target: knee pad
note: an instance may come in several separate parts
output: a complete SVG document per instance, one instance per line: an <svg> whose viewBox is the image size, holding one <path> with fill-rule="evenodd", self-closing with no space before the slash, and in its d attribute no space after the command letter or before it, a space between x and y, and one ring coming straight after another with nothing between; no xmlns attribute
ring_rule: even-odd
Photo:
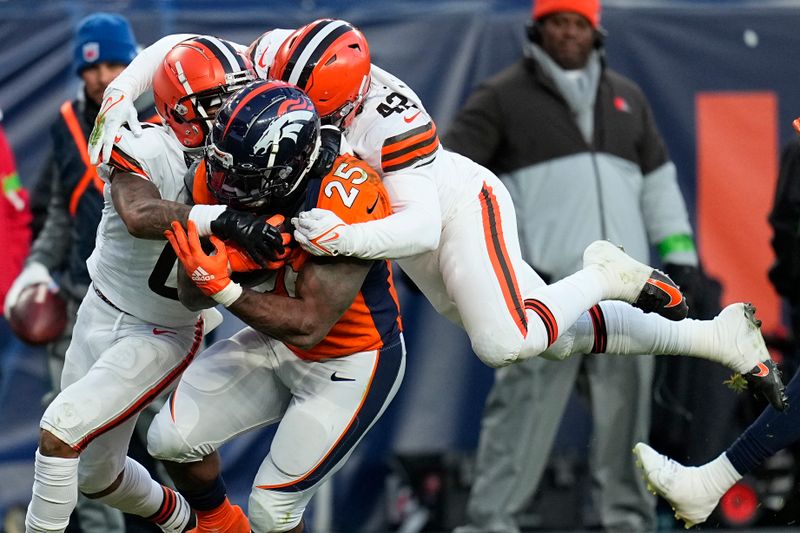
<svg viewBox="0 0 800 533"><path fill-rule="evenodd" d="M208 445L192 446L172 419L167 405L155 416L148 430L147 437L147 448L150 455L157 459L178 462L190 462L199 460L214 451L213 446Z"/></svg>
<svg viewBox="0 0 800 533"><path fill-rule="evenodd" d="M298 501L299 493L259 489L254 487L249 499L248 510L248 518L250 522L252 531L260 533L289 531L298 525L302 519L306 504Z"/></svg>
<svg viewBox="0 0 800 533"><path fill-rule="evenodd" d="M483 363L493 368L503 367L515 362L518 358L522 347L522 338L504 338L496 332L490 331L485 332L474 332L470 334L471 345L474 352Z"/></svg>
<svg viewBox="0 0 800 533"><path fill-rule="evenodd" d="M92 461L86 453L80 459L78 470L78 488L81 493L86 494L96 494L105 490L112 485L124 468L125 456L124 452L118 457L113 457L104 456L100 461Z"/></svg>

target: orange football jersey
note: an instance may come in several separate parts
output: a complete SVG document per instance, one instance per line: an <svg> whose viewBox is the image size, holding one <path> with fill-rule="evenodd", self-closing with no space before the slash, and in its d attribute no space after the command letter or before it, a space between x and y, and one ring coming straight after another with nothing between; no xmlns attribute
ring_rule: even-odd
<svg viewBox="0 0 800 533"><path fill-rule="evenodd" d="M360 290L352 304L321 342L310 350L304 350L288 345L300 358L316 360L344 356L363 351L373 350L396 342L402 329L398 298L394 286L390 261L374 261ZM366 163L352 155L341 155L336 160L330 172L322 179L311 179L308 184L305 202L301 210L307 210L317 207L332 211L346 223L351 224L384 218L391 213L390 200L379 176ZM276 282L272 292L291 296L295 295L295 281L303 265L312 256L297 246L284 267L276 272ZM192 194L195 203L217 204L206 187L205 165L199 164L195 173Z"/></svg>

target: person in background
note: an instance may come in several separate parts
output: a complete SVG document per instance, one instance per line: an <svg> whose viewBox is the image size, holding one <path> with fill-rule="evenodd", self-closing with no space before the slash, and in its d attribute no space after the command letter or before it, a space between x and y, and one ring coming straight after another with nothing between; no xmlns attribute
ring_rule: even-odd
<svg viewBox="0 0 800 533"><path fill-rule="evenodd" d="M43 224L32 245L29 254L22 254L24 267L4 296L4 313L6 318L24 288L39 283L58 283L60 295L67 301L68 322L61 337L47 346L51 391L43 400L46 405L59 392L65 352L70 343L77 310L90 284L86 261L94 248L96 231L103 208L103 183L88 158L87 139L100 109L105 88L136 55L139 48L129 22L121 15L109 13L94 13L79 21L73 45L73 70L81 82L76 98L63 103L50 131L53 147L39 180L43 183L38 189L50 192ZM111 533L126 531L123 515L117 510L81 496L77 508L78 522L83 533ZM145 120L154 114L152 103L143 98L136 105L142 110L141 119Z"/></svg>
<svg viewBox="0 0 800 533"><path fill-rule="evenodd" d="M17 171L13 153L2 126L2 111L0 111L0 183L2 190L0 197L0 227L4 228L0 234L0 247L3 251L3 262L0 268L0 296L5 297L13 281L20 272L30 246L31 236L30 224L31 216L28 194L21 184ZM0 406L4 402L15 362L18 356L24 349L14 337L8 326L8 322L4 319L0 328L0 345L2 350L0 370Z"/></svg>
<svg viewBox="0 0 800 533"><path fill-rule="evenodd" d="M535 0L522 59L487 81L472 94L443 139L443 144L500 174L514 200L524 260L552 282L579 270L583 248L598 238L621 244L633 258L648 263L650 246L657 246L667 273L690 295L698 263L686 207L677 182L676 173L643 92L632 82L605 66L599 0ZM514 516L525 508L539 485L565 408L580 373L587 376L594 425L589 459L594 501L602 527L608 531L655 531L655 501L647 493L629 452L635 442L647 438L650 423L651 391L654 363L651 357L627 358L574 356L559 363L537 358L498 371L483 414L475 478L468 504L469 523L458 532L519 532Z"/></svg>
<svg viewBox="0 0 800 533"><path fill-rule="evenodd" d="M0 109L0 184L2 191L0 198L0 219L3 230L0 234L0 246L4 252L5 263L0 270L0 297L5 298L13 281L20 272L30 247L31 232L30 228L31 216L28 193L22 186L16 167L14 156L2 125L3 114Z"/></svg>

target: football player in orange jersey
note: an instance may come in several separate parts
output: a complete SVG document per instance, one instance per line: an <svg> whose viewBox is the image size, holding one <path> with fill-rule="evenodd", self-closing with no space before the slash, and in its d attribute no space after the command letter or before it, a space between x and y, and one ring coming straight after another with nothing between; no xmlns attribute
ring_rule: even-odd
<svg viewBox="0 0 800 533"><path fill-rule="evenodd" d="M176 222L167 235L185 269L179 280L181 300L194 310L222 303L249 326L230 338L220 341L204 352L183 376L175 392L153 422L148 437L148 451L165 462L178 488L197 511L198 532L248 532L247 525L232 516L219 469L218 446L245 431L280 421L269 452L256 475L249 502L250 528L259 533L303 530L302 514L317 488L343 465L353 450L391 401L403 378L405 358L399 311L389 261L314 257L295 245L284 267L268 276L260 286L250 290L231 280L229 256L216 236L210 240L217 251L211 256L203 250L193 221L185 228ZM201 196L204 183L211 198L237 208L289 217L299 211L317 206L331 210L350 224L380 219L391 213L388 195L375 171L352 155L329 149L326 164L315 164L320 144L319 118L309 98L300 90L282 82L255 82L240 90L219 110L203 165L195 170L195 196Z"/></svg>

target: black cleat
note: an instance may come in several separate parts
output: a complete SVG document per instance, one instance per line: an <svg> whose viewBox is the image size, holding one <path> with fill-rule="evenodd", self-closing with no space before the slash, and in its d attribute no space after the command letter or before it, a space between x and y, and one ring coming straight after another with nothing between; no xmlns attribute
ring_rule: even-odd
<svg viewBox="0 0 800 533"><path fill-rule="evenodd" d="M774 361L767 360L760 363L750 371L743 375L749 389L757 396L759 395L765 399L778 411L783 411L788 405L788 399L785 394L785 387L781 377L781 373Z"/></svg>
<svg viewBox="0 0 800 533"><path fill-rule="evenodd" d="M688 316L688 306L685 299L678 286L669 276L658 270L654 269L645 283L638 297L632 305L648 313L653 312L673 321L680 321Z"/></svg>

